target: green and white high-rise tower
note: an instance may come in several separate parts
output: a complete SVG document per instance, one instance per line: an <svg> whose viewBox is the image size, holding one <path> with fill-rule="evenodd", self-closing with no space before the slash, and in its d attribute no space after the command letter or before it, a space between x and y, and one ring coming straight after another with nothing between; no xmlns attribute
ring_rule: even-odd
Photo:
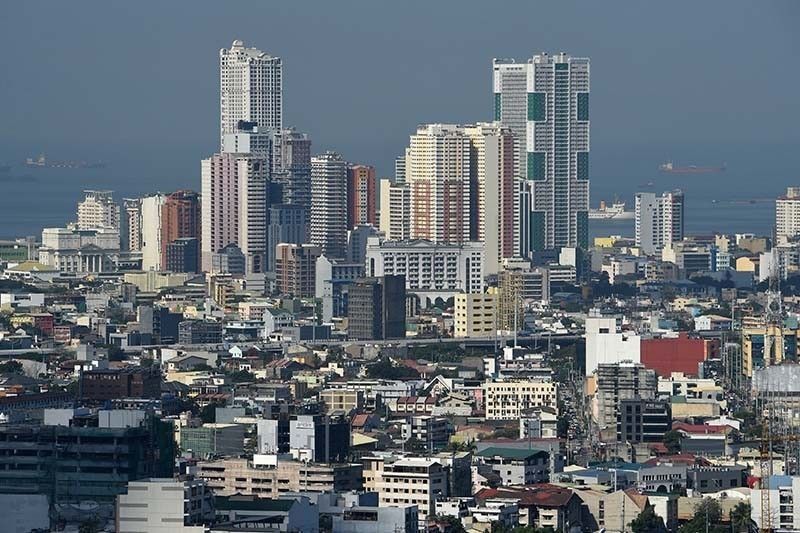
<svg viewBox="0 0 800 533"><path fill-rule="evenodd" d="M553 55L543 54L533 56L525 63L517 63L512 60L497 59L493 60L494 118L511 129L517 139L516 154L520 182L519 221L519 253L524 256L535 250L564 247L588 248L589 170L589 111L590 67L588 58L575 58L562 53Z"/></svg>

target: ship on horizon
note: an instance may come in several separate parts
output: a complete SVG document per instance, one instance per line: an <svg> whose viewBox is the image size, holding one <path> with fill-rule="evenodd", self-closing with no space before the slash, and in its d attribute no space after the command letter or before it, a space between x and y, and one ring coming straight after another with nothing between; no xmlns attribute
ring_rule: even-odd
<svg viewBox="0 0 800 533"><path fill-rule="evenodd" d="M598 209L590 209L588 213L588 219L605 220L628 220L634 218L634 211L625 211L625 202L615 201L609 207L605 201L601 201Z"/></svg>
<svg viewBox="0 0 800 533"><path fill-rule="evenodd" d="M102 162L72 161L58 161L48 160L43 152L42 154L35 158L30 157L25 160L25 165L29 167L46 168L79 169L94 169L105 168L106 164Z"/></svg>
<svg viewBox="0 0 800 533"><path fill-rule="evenodd" d="M723 172L727 169L725 164L719 166L698 166L694 165L682 166L675 166L672 161L668 161L659 165L659 171L663 173L676 174L694 174L717 173Z"/></svg>

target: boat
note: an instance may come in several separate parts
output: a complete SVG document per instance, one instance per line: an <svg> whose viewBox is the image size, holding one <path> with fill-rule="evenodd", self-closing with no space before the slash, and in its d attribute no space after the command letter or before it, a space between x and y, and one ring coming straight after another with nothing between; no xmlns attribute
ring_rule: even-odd
<svg viewBox="0 0 800 533"><path fill-rule="evenodd" d="M684 166L675 166L672 161L668 161L659 165L659 171L663 173L676 174L694 174L717 173L724 172L726 169L726 165L718 166L698 166L694 165Z"/></svg>
<svg viewBox="0 0 800 533"><path fill-rule="evenodd" d="M48 160L44 154L41 154L35 158L30 157L25 160L25 165L29 167L47 168L76 169L96 169L105 168L105 163L101 162L71 161L58 161Z"/></svg>
<svg viewBox="0 0 800 533"><path fill-rule="evenodd" d="M601 201L598 209L590 209L588 215L588 219L613 220L625 220L634 218L634 211L625 211L625 203L616 201L609 206L605 201Z"/></svg>

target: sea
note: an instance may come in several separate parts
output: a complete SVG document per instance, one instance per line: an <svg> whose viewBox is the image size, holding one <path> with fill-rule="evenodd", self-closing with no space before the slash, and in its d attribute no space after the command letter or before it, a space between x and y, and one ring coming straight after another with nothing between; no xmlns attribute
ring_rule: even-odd
<svg viewBox="0 0 800 533"><path fill-rule="evenodd" d="M795 146L767 145L727 145L722 143L619 146L598 146L594 143L591 155L591 205L596 208L600 201L622 200L632 211L634 195L638 192L660 192L682 189L685 196L685 221L687 234L707 234L713 232L771 234L774 223L775 198L784 193L787 186L800 184L800 171ZM123 148L94 156L107 164L106 168L30 168L23 164L24 158L37 153L7 153L0 148L0 163L12 164L12 169L0 173L0 238L5 239L40 235L43 227L61 226L75 219L75 211L85 189L113 190L117 201L159 191L168 193L181 188L200 189L200 159L210 152L203 147L168 151L154 148L152 154L142 157L142 150L127 154ZM610 235L633 236L634 220L590 220L590 233L592 237ZM676 166L727 166L724 172L701 174L668 174L659 172L658 166L672 160ZM47 154L54 159L80 159L67 153ZM385 156L386 168L377 167L380 175L389 174L391 159ZM388 155L397 151L386 149Z"/></svg>

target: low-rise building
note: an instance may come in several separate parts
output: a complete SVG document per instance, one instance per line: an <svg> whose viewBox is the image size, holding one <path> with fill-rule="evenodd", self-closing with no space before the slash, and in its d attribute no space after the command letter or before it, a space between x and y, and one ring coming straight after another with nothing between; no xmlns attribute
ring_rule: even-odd
<svg viewBox="0 0 800 533"><path fill-rule="evenodd" d="M489 466L502 480L503 485L525 485L548 482L550 475L549 469L550 463L548 451L536 449L527 449L496 447L490 447L476 453L476 459L479 463Z"/></svg>
<svg viewBox="0 0 800 533"><path fill-rule="evenodd" d="M149 533L203 533L205 529L204 524L213 522L215 517L214 506L214 496L203 480L180 480L169 478L151 478L129 482L127 486L127 494L120 494L117 498L116 513L116 531L120 533L135 533L145 531Z"/></svg>
<svg viewBox="0 0 800 533"><path fill-rule="evenodd" d="M532 408L547 407L557 410L557 384L551 380L531 380L505 381L493 381L485 382L482 387L485 404L486 420L519 420L522 416L523 412Z"/></svg>

